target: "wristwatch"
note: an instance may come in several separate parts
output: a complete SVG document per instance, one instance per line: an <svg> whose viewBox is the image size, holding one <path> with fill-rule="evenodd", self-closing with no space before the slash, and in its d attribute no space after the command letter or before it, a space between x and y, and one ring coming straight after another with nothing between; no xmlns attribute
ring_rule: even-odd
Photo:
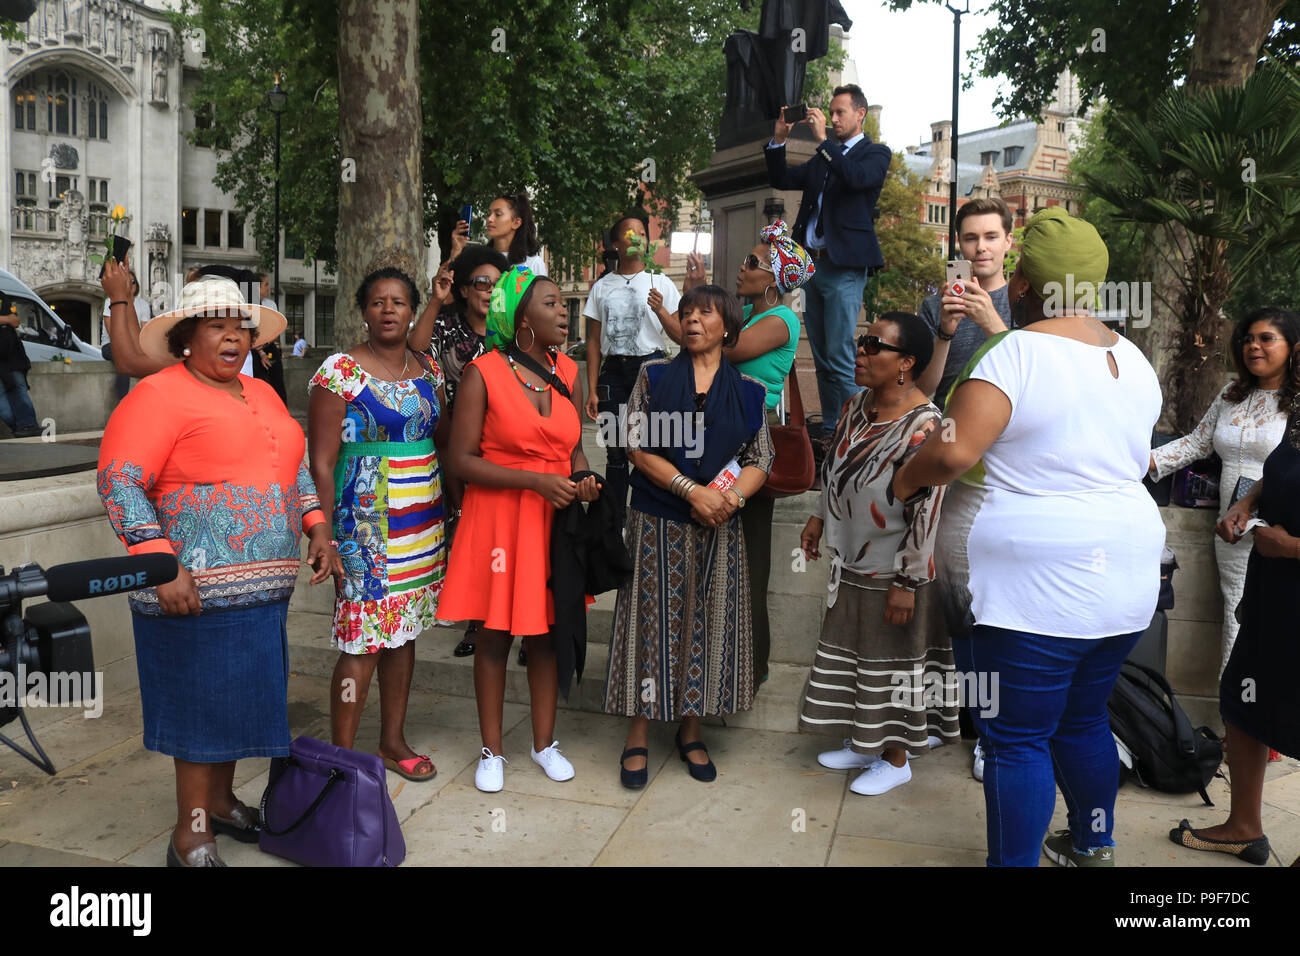
<svg viewBox="0 0 1300 956"><path fill-rule="evenodd" d="M746 504L746 497L741 493L737 487L733 487L731 490L736 494L739 504L739 509L743 509Z"/></svg>

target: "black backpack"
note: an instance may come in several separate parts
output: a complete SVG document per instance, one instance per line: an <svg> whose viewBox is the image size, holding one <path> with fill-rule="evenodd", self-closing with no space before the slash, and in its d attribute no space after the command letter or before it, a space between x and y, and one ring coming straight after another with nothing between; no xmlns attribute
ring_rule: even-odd
<svg viewBox="0 0 1300 956"><path fill-rule="evenodd" d="M1216 774L1222 761L1222 743L1208 727L1193 728L1165 678L1154 669L1125 660L1108 703L1109 720L1113 733L1133 756L1133 771L1141 785L1172 793L1199 793L1207 806L1213 806L1205 787Z"/></svg>

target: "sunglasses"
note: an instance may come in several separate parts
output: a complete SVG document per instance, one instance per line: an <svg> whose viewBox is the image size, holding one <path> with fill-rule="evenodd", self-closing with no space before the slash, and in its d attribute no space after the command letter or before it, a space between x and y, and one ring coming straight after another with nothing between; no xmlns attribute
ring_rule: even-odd
<svg viewBox="0 0 1300 956"><path fill-rule="evenodd" d="M479 276L472 279L469 284L474 288L481 291L490 291L495 285L495 281L487 276Z"/></svg>
<svg viewBox="0 0 1300 956"><path fill-rule="evenodd" d="M857 347L871 357L877 355L883 350L906 355L912 354L904 349L884 342L878 335L863 335L857 339Z"/></svg>
<svg viewBox="0 0 1300 956"><path fill-rule="evenodd" d="M762 263L757 256L751 253L744 259L744 266L749 270L763 270L774 274L774 271L770 264Z"/></svg>

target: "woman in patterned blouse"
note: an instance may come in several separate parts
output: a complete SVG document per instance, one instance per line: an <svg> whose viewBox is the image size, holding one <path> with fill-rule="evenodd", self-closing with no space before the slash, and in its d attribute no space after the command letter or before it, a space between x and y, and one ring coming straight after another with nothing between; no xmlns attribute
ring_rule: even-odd
<svg viewBox="0 0 1300 956"><path fill-rule="evenodd" d="M823 545L831 558L829 594L815 661L804 696L800 730L843 737L843 747L819 755L821 765L838 770L865 768L849 787L855 794L878 795L910 781L909 752L925 753L933 736L947 743L959 737L953 653L934 587L934 541L944 487L934 487L922 501L907 507L893 497L889 487L898 468L915 454L940 421L940 412L915 385L933 355L929 328L915 315L893 311L882 315L859 341L854 382L866 388L847 401L822 468L823 493L800 538L807 558L819 559Z"/></svg>
<svg viewBox="0 0 1300 956"><path fill-rule="evenodd" d="M140 334L140 349L164 370L147 377L117 406L106 427L100 449L98 487L112 526L131 553L175 553L181 566L175 581L130 594L143 715L145 748L174 756L177 782L177 821L167 851L168 866L224 866L211 833L223 833L245 842L257 841L258 813L240 803L231 790L236 759L288 755L286 610L299 570L299 528L308 535L313 584L343 572L303 459L305 437L269 384L238 374L251 345L270 341L284 329L285 319L276 311L246 304L233 280L209 276L184 287L181 309L154 319Z"/></svg>

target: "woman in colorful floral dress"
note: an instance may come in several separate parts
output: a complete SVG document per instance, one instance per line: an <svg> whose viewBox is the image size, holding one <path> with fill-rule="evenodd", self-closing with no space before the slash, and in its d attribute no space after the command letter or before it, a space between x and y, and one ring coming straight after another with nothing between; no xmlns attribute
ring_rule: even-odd
<svg viewBox="0 0 1300 956"><path fill-rule="evenodd" d="M345 573L335 605L332 643L341 650L331 686L332 743L352 748L373 673L378 670L381 704L380 755L389 769L410 780L429 780L437 773L432 761L412 749L404 738L404 721L414 661L414 638L433 623L445 568L444 519L441 473L435 445L445 439L443 377L437 363L409 348L405 339L420 296L407 271L389 266L368 273L355 297L369 333L365 342L327 358L313 378L309 410L312 473L327 515L332 508L332 525Z"/></svg>

